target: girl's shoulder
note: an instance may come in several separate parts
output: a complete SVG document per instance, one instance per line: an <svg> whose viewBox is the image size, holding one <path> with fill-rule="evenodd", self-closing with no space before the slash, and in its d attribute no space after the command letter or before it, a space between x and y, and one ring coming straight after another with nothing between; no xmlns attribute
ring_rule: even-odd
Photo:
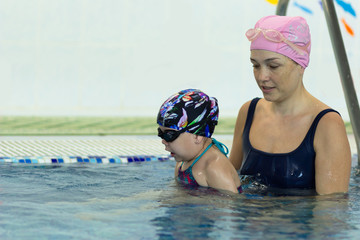
<svg viewBox="0 0 360 240"><path fill-rule="evenodd" d="M220 151L217 147L213 145L209 150L209 154L204 158L204 167L207 168L214 168L219 167L224 164L229 163L230 163L229 159L221 152Z"/></svg>

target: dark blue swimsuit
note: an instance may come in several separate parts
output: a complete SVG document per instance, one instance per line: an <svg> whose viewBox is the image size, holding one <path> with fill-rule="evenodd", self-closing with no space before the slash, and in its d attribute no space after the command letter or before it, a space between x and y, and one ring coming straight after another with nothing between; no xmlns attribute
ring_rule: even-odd
<svg viewBox="0 0 360 240"><path fill-rule="evenodd" d="M242 137L243 143L243 164L240 173L242 175L250 175L254 177L254 180L269 187L282 188L292 188L315 189L315 157L316 155L313 144L315 132L318 124L323 115L329 112L338 112L332 109L326 109L322 111L317 115L312 124L304 139L298 148L288 153L269 153L258 150L252 147L249 138L249 134L253 119L256 105L260 98L254 98L250 104L246 121Z"/></svg>

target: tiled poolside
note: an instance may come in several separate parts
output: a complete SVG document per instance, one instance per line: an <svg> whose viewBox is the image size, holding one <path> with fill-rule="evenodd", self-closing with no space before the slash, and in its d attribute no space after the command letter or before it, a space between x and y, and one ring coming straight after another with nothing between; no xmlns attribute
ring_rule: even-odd
<svg viewBox="0 0 360 240"><path fill-rule="evenodd" d="M74 163L78 162L87 163L124 163L128 162L168 160L170 158L159 138L155 136L126 136L122 135L120 136L1 136L0 143L0 163L55 163ZM232 135L220 135L214 137L225 144L231 149L232 139ZM356 154L356 145L353 134L348 135L352 153Z"/></svg>

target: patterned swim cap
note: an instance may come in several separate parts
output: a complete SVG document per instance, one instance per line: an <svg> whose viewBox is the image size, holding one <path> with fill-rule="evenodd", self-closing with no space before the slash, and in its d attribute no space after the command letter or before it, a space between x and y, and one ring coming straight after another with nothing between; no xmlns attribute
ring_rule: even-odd
<svg viewBox="0 0 360 240"><path fill-rule="evenodd" d="M218 121L219 109L217 99L209 96L203 92L197 89L185 89L169 97L162 105L157 116L157 123L161 126L171 128L177 130L187 129L185 131L193 134L207 137L211 137Z"/></svg>

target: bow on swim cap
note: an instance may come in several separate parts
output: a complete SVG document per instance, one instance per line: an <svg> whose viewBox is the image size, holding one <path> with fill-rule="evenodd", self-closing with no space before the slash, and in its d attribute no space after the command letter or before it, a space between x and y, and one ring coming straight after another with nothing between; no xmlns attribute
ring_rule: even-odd
<svg viewBox="0 0 360 240"><path fill-rule="evenodd" d="M250 50L266 50L278 53L288 57L293 60L304 68L308 67L311 44L311 39L309 27L305 19L299 16L294 17L286 16L281 16L273 15L261 18L255 25L255 30L259 28L265 30L275 30L281 33L285 38L296 46L304 49L301 54L292 48L290 45L283 41L279 42L275 42L270 40L265 37L262 31L256 39L252 40Z"/></svg>
<svg viewBox="0 0 360 240"><path fill-rule="evenodd" d="M170 97L162 104L157 117L157 123L161 126L179 130L186 129L186 132L201 136L210 137L213 133L218 120L219 109L217 99L209 96L203 92L197 89L187 89L179 92Z"/></svg>

